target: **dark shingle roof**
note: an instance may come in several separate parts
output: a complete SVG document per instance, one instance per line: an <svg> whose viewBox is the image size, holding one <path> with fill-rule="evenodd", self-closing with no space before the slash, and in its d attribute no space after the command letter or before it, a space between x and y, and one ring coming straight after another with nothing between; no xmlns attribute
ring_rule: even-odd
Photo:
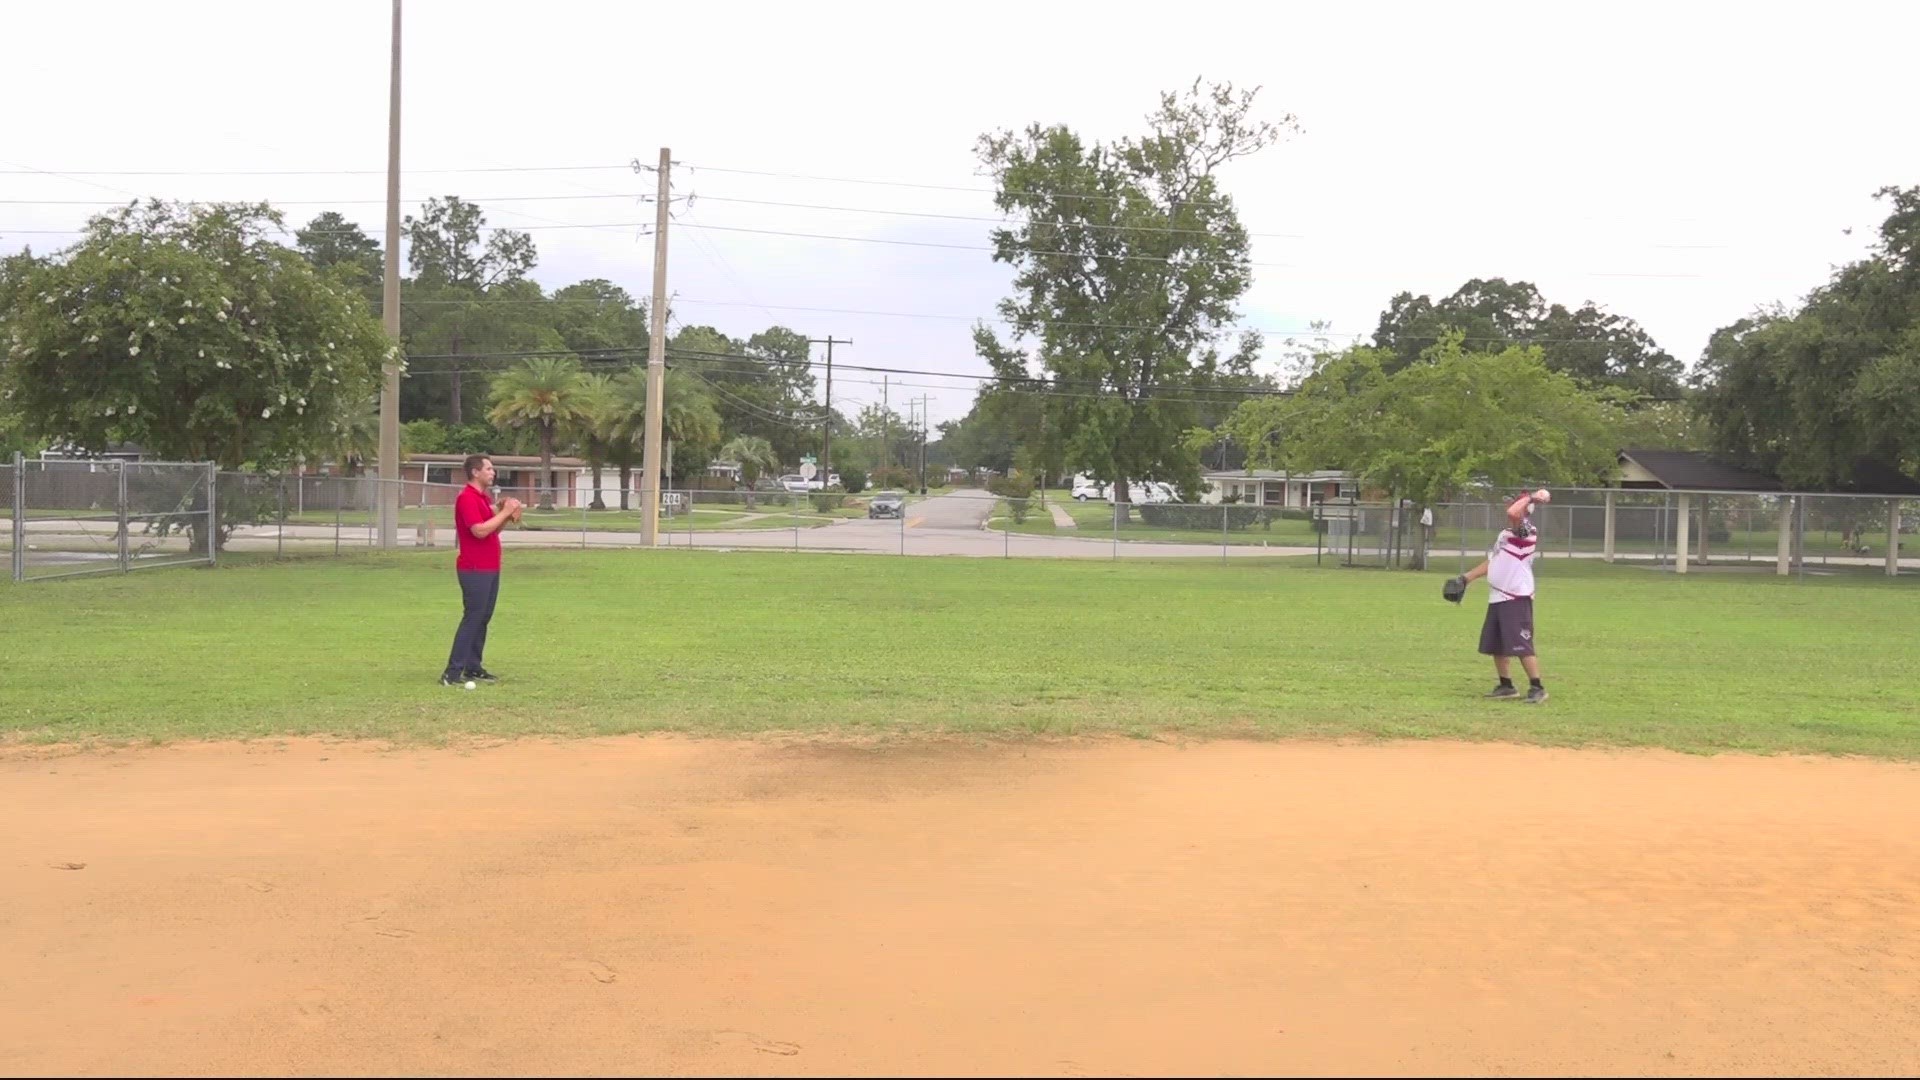
<svg viewBox="0 0 1920 1080"><path fill-rule="evenodd" d="M1732 465L1703 452L1629 449L1620 452L1621 459L1629 459L1653 475L1669 490L1684 491L1774 492L1788 490L1778 478L1765 473ZM1833 489L1842 493L1907 497L1920 497L1920 483L1886 462L1864 458L1855 463L1852 482Z"/></svg>
<svg viewBox="0 0 1920 1080"><path fill-rule="evenodd" d="M1920 496L1920 482L1906 475L1893 466L1883 461L1863 458L1855 463L1852 473L1852 482L1841 486L1840 490L1851 493L1911 497Z"/></svg>
<svg viewBox="0 0 1920 1080"><path fill-rule="evenodd" d="M1770 492L1784 490L1779 480L1767 474L1731 465L1700 452L1628 449L1621 451L1621 458L1629 459L1653 475L1669 490L1740 491Z"/></svg>

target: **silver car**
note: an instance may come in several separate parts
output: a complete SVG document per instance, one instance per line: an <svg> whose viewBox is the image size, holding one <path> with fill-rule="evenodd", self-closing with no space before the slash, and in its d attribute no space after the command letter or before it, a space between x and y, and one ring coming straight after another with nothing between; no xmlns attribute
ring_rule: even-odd
<svg viewBox="0 0 1920 1080"><path fill-rule="evenodd" d="M905 503L903 493L896 491L882 491L873 496L868 503L868 519L890 518L899 518L903 516Z"/></svg>

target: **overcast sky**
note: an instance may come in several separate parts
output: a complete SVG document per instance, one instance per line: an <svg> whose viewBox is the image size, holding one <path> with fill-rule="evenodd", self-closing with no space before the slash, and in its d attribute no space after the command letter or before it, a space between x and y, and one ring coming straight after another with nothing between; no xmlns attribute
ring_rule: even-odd
<svg viewBox="0 0 1920 1080"><path fill-rule="evenodd" d="M1202 77L1261 87L1266 115L1296 114L1302 133L1227 174L1261 265L1242 310L1277 350L1286 333L1328 319L1340 340L1368 334L1389 297L1402 289L1443 295L1475 275L1533 280L1553 302L1594 302L1641 321L1664 347L1691 364L1714 329L1767 302L1794 299L1866 247L1879 220L1874 189L1920 183L1913 69L1920 5L1506 4L1123 5L692 4L406 0L403 196L455 194L482 202L491 225L529 228L539 247L543 285L606 276L642 297L651 291L651 242L632 224L652 216L634 197L654 184L625 165L672 147L680 205L669 274L677 319L744 336L773 323L848 339L836 362L975 374L968 319L990 313L1008 278L983 249L988 223L873 213L992 216L972 148L979 133L1041 120L1103 140L1138 132L1158 93ZM54 249L74 237L24 231L76 229L94 208L50 200L259 198L281 203L294 224L335 208L382 235L390 4L385 0L0 1L8 49L0 73L0 167L68 174L0 173L0 251ZM972 381L911 377L892 396L932 394L935 422L965 413ZM851 372L835 375L836 405L879 400L882 388ZM765 230L957 246L930 247L766 235ZM739 174L724 169L907 183L920 187ZM195 175L75 175L100 170L173 170ZM226 170L313 171L302 175L208 176Z"/></svg>

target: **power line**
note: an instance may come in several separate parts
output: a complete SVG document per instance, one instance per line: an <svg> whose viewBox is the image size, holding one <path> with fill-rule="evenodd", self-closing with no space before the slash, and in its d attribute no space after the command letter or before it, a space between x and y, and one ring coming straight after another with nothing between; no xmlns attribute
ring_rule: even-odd
<svg viewBox="0 0 1920 1080"><path fill-rule="evenodd" d="M930 241L920 241L774 230L735 226L683 223L680 228L810 239L954 250L992 252L997 251L993 246L969 245ZM1201 259L1183 260L1157 256L1131 255L1115 255L1081 252L1024 250L1023 254L1123 261L1138 261L1165 264L1177 262L1190 262L1195 264L1216 263L1222 260ZM1284 268L1300 268L1290 264L1247 261L1248 266Z"/></svg>
<svg viewBox="0 0 1920 1080"><path fill-rule="evenodd" d="M1146 233L1211 235L1211 230L1158 226L1137 226L1039 219L1013 219L987 216L892 210L878 208L839 206L717 196L703 196L696 194L693 198L703 201L748 205L940 220L989 223L1031 227L1064 227ZM1249 237L1292 239L1309 239L1305 234L1262 232L1248 232Z"/></svg>
<svg viewBox="0 0 1920 1080"><path fill-rule="evenodd" d="M159 177L264 176L386 176L386 169L184 170L86 170L66 169L56 170L25 167L0 169L0 175L41 174L60 176ZM423 169L403 169L403 175L439 175L610 171L631 172L631 164L614 165L540 166L501 166Z"/></svg>
<svg viewBox="0 0 1920 1080"><path fill-rule="evenodd" d="M291 199L161 200L167 202L195 206L235 203L265 202L277 206L342 205L384 205L386 200L371 198L350 198L346 199ZM612 193L602 194L561 194L514 196L459 197L463 201L474 204L512 202L596 200L624 199L643 200L644 196ZM129 200L23 199L0 199L0 205L47 205L115 207L126 205ZM402 197L402 202L421 203L447 195ZM134 201L146 202L146 197L136 196Z"/></svg>
<svg viewBox="0 0 1920 1080"><path fill-rule="evenodd" d="M1107 391L1106 396L1112 395L1103 383L1032 376L1004 376L993 374L944 372L894 367L835 363L836 368L872 374L903 375L998 383L1011 388L1023 384L1037 384L1041 389L1080 388ZM580 357L585 363L630 363L645 351L638 348L593 350L588 355L565 350L534 350L482 353L412 355L408 362L440 360L526 359L548 357ZM667 347L668 358L693 363L749 363L824 368L825 361L761 357L740 353L723 353ZM1223 399L1292 395L1290 391L1280 389L1149 384L1136 389L1147 394L1168 391L1216 396L1196 400L1217 404ZM761 369L742 370L735 368L720 370L734 374L772 374ZM455 369L430 369L413 374L449 374ZM489 373L497 369L458 369L462 372ZM966 387L930 386L934 389L960 390Z"/></svg>
<svg viewBox="0 0 1920 1080"><path fill-rule="evenodd" d="M693 201L936 220L1033 227L1058 227L1156 234L1208 234L1210 230L1144 225L1122 225L1088 222L1068 222L1055 219L1028 219L769 200L699 194L688 196ZM472 204L532 202L630 200L644 202L651 198L642 194L606 193L459 197ZM384 205L385 199L361 198L330 199L268 199L162 200L188 206L202 206L230 203L265 202L274 206L319 206ZM112 207L125 206L130 200L36 199L0 199L0 205ZM1655 242L1645 246L1665 250L1722 250L1729 246L1723 243ZM1248 230L1247 235L1253 238L1312 240L1315 234ZM446 195L404 196L404 203L423 203ZM149 197L135 195L131 201L142 202Z"/></svg>
<svg viewBox="0 0 1920 1080"><path fill-rule="evenodd" d="M989 246L788 231L735 226L683 223L679 228L797 238L951 250L997 252L996 248ZM1047 257L1088 258L1099 260L1147 262L1161 264L1188 263L1194 265L1214 264L1225 260L1173 258L1141 255L1118 255L1084 252L1020 249L1020 254ZM1629 272L1587 272L1585 276L1660 279L1692 279L1704 276L1696 273L1664 274ZM1245 260L1244 265L1251 267L1310 271L1315 268L1298 264Z"/></svg>
<svg viewBox="0 0 1920 1080"><path fill-rule="evenodd" d="M696 173L702 171L734 175L910 189L999 195L1002 189L996 187L962 186L882 179L842 177L760 170L751 170L710 166L686 165L688 171ZM1095 201L1120 201L1125 197L1107 193L1069 192L1043 192L1047 196ZM1229 205L1230 200L1188 200L1185 205L1200 207L1215 207ZM1005 194L1025 196L1037 193L1024 189L1007 189Z"/></svg>
<svg viewBox="0 0 1920 1080"><path fill-rule="evenodd" d="M615 229L638 228L649 235L653 226L651 222L636 221L631 222L577 223L561 223L513 226L475 226L476 231L486 232L499 231L526 231L568 229ZM91 229L15 228L0 226L0 235L87 235ZM365 230L357 228L335 229L313 229L297 228L290 231L283 228L282 233L304 232L313 235L365 235Z"/></svg>

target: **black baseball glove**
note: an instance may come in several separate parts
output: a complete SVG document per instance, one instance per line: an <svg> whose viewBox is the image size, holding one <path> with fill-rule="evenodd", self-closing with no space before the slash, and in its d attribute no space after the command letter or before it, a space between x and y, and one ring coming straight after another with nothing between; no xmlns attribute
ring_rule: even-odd
<svg viewBox="0 0 1920 1080"><path fill-rule="evenodd" d="M1443 586L1443 598L1452 603L1460 603L1466 594L1468 583L1464 576L1457 576L1447 580Z"/></svg>

